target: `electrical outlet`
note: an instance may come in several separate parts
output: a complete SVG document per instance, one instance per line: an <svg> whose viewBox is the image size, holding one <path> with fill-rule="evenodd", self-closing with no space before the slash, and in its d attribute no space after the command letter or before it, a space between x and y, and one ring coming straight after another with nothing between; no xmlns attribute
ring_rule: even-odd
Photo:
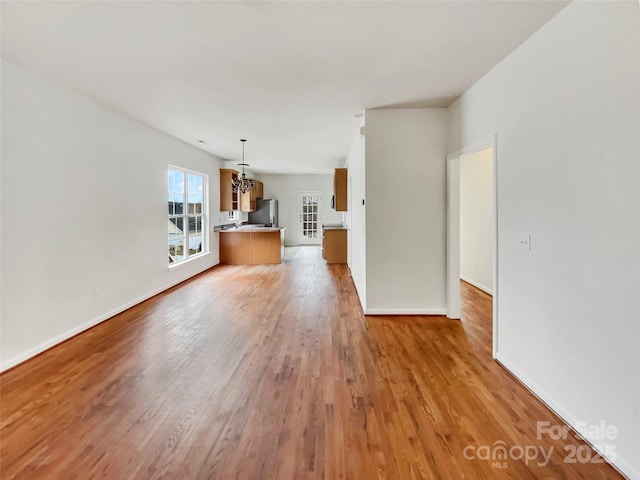
<svg viewBox="0 0 640 480"><path fill-rule="evenodd" d="M521 236L519 240L519 248L523 250L530 251L531 251L531 234L528 234Z"/></svg>
<svg viewBox="0 0 640 480"><path fill-rule="evenodd" d="M101 300L102 294L100 290L96 289L94 291L94 301L96 301L96 302Z"/></svg>

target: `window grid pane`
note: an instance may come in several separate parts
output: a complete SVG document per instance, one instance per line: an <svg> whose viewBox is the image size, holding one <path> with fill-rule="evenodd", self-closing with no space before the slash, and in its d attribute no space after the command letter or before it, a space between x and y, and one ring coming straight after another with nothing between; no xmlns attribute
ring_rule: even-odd
<svg viewBox="0 0 640 480"><path fill-rule="evenodd" d="M205 188L206 176L192 172L183 171L175 168L168 168L167 194L168 208L168 243L169 263L179 262L186 259L190 256L206 251L206 207Z"/></svg>

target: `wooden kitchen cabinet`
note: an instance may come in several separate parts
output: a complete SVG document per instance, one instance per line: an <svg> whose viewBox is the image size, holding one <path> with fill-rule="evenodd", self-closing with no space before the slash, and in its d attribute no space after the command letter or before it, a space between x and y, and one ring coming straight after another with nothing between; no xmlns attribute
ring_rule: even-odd
<svg viewBox="0 0 640 480"><path fill-rule="evenodd" d="M233 229L220 231L219 236L219 253L220 263L227 264L276 264L281 263L284 255L284 228L258 228L247 230L239 230Z"/></svg>
<svg viewBox="0 0 640 480"><path fill-rule="evenodd" d="M325 228L323 231L322 254L327 263L347 263L347 228Z"/></svg>
<svg viewBox="0 0 640 480"><path fill-rule="evenodd" d="M260 199L264 198L264 191L263 182L255 180L255 195L256 199Z"/></svg>
<svg viewBox="0 0 640 480"><path fill-rule="evenodd" d="M347 211L347 184L348 172L347 168L336 168L334 175L334 182L333 189L334 193L333 206L336 211Z"/></svg>
<svg viewBox="0 0 640 480"><path fill-rule="evenodd" d="M256 186L255 186L245 193L240 193L240 210L243 212L252 212L256 210L256 201L257 197L256 192Z"/></svg>
<svg viewBox="0 0 640 480"><path fill-rule="evenodd" d="M228 211L239 210L239 196L238 192L233 192L232 183L232 179L238 178L238 171L231 169L220 169L220 211Z"/></svg>
<svg viewBox="0 0 640 480"><path fill-rule="evenodd" d="M281 257L281 232L265 232L257 231L251 233L251 264L266 264L281 263L282 258Z"/></svg>
<svg viewBox="0 0 640 480"><path fill-rule="evenodd" d="M220 263L227 264L251 264L251 237L249 232L241 234L221 232L219 238L219 253Z"/></svg>
<svg viewBox="0 0 640 480"><path fill-rule="evenodd" d="M256 210L256 200L263 197L263 193L264 187L262 182L254 180L254 187L244 194L240 192L233 192L231 181L239 176L239 172L232 169L220 169L220 211L226 211L239 210L243 212L252 212Z"/></svg>

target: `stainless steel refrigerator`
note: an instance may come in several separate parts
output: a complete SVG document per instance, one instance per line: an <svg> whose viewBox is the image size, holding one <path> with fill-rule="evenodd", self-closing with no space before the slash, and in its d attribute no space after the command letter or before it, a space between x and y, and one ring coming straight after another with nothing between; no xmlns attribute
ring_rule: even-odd
<svg viewBox="0 0 640 480"><path fill-rule="evenodd" d="M249 212L248 217L249 224L264 224L268 226L278 227L278 201L275 199L256 199L256 210L252 212Z"/></svg>

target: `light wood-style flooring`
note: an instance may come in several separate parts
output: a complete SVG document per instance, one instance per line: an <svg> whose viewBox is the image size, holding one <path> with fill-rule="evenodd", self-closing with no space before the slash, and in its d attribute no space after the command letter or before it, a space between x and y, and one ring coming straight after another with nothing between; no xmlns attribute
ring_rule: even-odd
<svg viewBox="0 0 640 480"><path fill-rule="evenodd" d="M285 255L282 263L296 263L325 264L326 262L322 257L322 246L306 245L299 245L297 246L289 246L285 247Z"/></svg>
<svg viewBox="0 0 640 480"><path fill-rule="evenodd" d="M287 480L310 479L588 479L623 478L603 463L565 463L565 445L582 446L572 435L566 442L536 437L536 421L561 422L491 358L491 297L463 284L463 321L455 321L440 317L364 317L346 265L294 263L270 266L220 266L147 301L1 375L0 479L278 479ZM509 447L539 446L552 451L549 464L512 458L496 461L469 457L497 441Z"/></svg>

